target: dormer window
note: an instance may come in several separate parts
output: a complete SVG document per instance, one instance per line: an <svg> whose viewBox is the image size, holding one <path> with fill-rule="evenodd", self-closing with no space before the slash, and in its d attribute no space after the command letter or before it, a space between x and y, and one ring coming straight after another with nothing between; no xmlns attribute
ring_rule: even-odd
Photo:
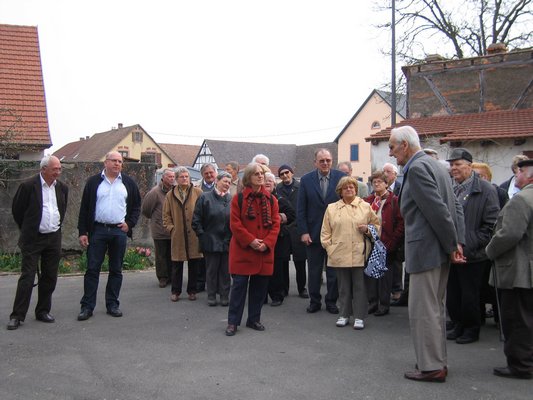
<svg viewBox="0 0 533 400"><path fill-rule="evenodd" d="M135 142L142 142L143 140L142 132L140 131L136 131L132 132L132 141Z"/></svg>
<svg viewBox="0 0 533 400"><path fill-rule="evenodd" d="M381 126L379 122L378 121L374 121L371 126L371 129L381 129Z"/></svg>

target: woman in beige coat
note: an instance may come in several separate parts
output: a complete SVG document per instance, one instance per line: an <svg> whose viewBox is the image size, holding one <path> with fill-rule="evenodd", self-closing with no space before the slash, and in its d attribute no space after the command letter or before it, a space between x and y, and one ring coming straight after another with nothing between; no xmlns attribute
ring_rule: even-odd
<svg viewBox="0 0 533 400"><path fill-rule="evenodd" d="M336 268L339 293L340 316L335 324L340 327L348 325L350 314L354 315L354 329L363 329L368 306L364 280L365 248L365 239L364 235L368 235L368 225L373 224L379 232L380 226L379 219L371 209L370 205L357 196L357 182L355 178L347 176L340 179L335 190L341 199L329 205L324 216L321 232L321 242L328 255L328 266ZM370 251L369 241L366 248L366 254Z"/></svg>
<svg viewBox="0 0 533 400"><path fill-rule="evenodd" d="M197 265L203 256L199 249L199 244L198 239L192 227L192 220L196 202L203 192L200 188L194 187L190 181L188 169L184 167L180 167L176 169L176 179L177 183L173 190L169 191L166 196L163 207L163 225L171 236L171 256L172 260L171 289L171 301L177 302L182 291L183 271L184 260L188 262L188 276L187 291L189 300L196 300L196 285Z"/></svg>

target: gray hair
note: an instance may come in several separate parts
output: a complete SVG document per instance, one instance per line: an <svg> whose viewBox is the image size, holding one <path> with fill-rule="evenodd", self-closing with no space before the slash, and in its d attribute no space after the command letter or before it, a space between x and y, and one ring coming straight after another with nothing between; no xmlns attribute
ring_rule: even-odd
<svg viewBox="0 0 533 400"><path fill-rule="evenodd" d="M404 141L408 144L408 147L412 150L421 150L419 135L413 127L405 125L407 126L402 126L391 130L391 137L396 143L400 143Z"/></svg>
<svg viewBox="0 0 533 400"><path fill-rule="evenodd" d="M175 169L169 168L165 168L164 170L163 168L162 175L163 176L168 172L170 172L175 173Z"/></svg>
<svg viewBox="0 0 533 400"><path fill-rule="evenodd" d="M339 170L342 165L346 165L351 173L353 170L351 162L347 161L341 161L343 162L339 162L337 166L337 170L338 168Z"/></svg>
<svg viewBox="0 0 533 400"><path fill-rule="evenodd" d="M526 167L522 167L522 169L525 173L526 174L526 178L529 179L533 178L533 166L524 166Z"/></svg>
<svg viewBox="0 0 533 400"><path fill-rule="evenodd" d="M397 174L398 174L398 170L397 166L393 165L395 164L389 163L385 163L382 168L384 171L384 168L388 166L389 167L391 167L394 173Z"/></svg>
<svg viewBox="0 0 533 400"><path fill-rule="evenodd" d="M266 163L267 167L269 164L269 159L266 155L262 154L258 154L254 156L251 162L253 163L257 163L262 164L257 161L260 159L264 159Z"/></svg>
<svg viewBox="0 0 533 400"><path fill-rule="evenodd" d="M47 155L43 157L40 162L40 168L42 169L48 166L51 157L55 157L52 155Z"/></svg>
<svg viewBox="0 0 533 400"><path fill-rule="evenodd" d="M208 168L212 168L216 173L217 169L214 164L210 163L205 163L201 166L200 171L200 173L203 174L203 172Z"/></svg>
<svg viewBox="0 0 533 400"><path fill-rule="evenodd" d="M231 174L225 171L221 171L216 177L217 182L218 181L224 178L229 178L231 181L232 177Z"/></svg>
<svg viewBox="0 0 533 400"><path fill-rule="evenodd" d="M183 166L180 166L174 169L176 176L178 176L183 173L186 173L190 175L188 168Z"/></svg>
<svg viewBox="0 0 533 400"><path fill-rule="evenodd" d="M265 175L265 179L268 178L270 178L274 180L274 182L276 182L276 178L274 174L270 172L266 172Z"/></svg>

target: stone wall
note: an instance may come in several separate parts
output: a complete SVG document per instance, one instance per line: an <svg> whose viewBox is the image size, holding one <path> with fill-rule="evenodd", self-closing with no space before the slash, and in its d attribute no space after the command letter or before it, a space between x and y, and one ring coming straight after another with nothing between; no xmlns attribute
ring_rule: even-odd
<svg viewBox="0 0 533 400"><path fill-rule="evenodd" d="M12 252L19 251L17 244L19 233L18 228L12 216L11 211L12 200L20 183L24 180L39 173L39 162L27 161L0 161L0 252ZM103 167L101 162L80 162L76 163L62 163L63 170L60 180L69 186L69 200L63 228L63 250L81 250L78 240L77 222L83 189L87 178L100 172ZM125 163L123 171L130 176L137 182L142 198L155 183L155 177L156 165L144 163ZM129 241L128 245L143 246L153 246L149 228L148 221L141 216L137 226L133 229L133 242Z"/></svg>

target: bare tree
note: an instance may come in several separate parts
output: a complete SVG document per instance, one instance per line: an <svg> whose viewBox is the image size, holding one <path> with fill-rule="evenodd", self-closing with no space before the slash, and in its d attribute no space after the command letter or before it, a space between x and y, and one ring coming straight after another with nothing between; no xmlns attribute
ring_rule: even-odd
<svg viewBox="0 0 533 400"><path fill-rule="evenodd" d="M512 50L525 46L531 46L533 19L533 0L396 0L397 55L403 62L410 63L417 62L424 58L427 54L438 53L449 58L461 58L486 55L488 46L495 43L502 43ZM380 10L390 9L391 0L378 0ZM390 29L390 22L379 25L380 28Z"/></svg>
<svg viewBox="0 0 533 400"><path fill-rule="evenodd" d="M12 109L8 107L0 107L0 158L11 158L12 155L17 153L25 148L25 146L18 143L19 132L17 130L17 126L22 122L22 117L19 115Z"/></svg>

